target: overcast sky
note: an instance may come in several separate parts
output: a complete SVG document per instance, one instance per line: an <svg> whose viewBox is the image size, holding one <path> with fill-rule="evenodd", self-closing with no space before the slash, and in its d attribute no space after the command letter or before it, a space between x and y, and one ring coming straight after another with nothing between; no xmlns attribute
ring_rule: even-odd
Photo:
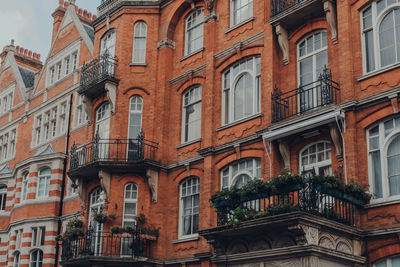
<svg viewBox="0 0 400 267"><path fill-rule="evenodd" d="M5 45L10 44L11 39L15 39L15 44L41 54L41 60L44 61L48 54L50 47L53 19L51 15L58 6L59 4L59 0L0 0L0 53ZM93 14L97 14L97 8L101 0L76 0L76 5L82 9L86 9Z"/></svg>

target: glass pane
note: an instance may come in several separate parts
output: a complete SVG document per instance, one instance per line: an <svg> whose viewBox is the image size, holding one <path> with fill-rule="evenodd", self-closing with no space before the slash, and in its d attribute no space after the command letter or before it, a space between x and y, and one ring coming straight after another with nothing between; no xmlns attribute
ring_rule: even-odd
<svg viewBox="0 0 400 267"><path fill-rule="evenodd" d="M365 32L365 40L366 54L366 58L367 62L366 63L368 72L374 70L375 68L374 46L374 44L373 31L371 30L367 32Z"/></svg>
<svg viewBox="0 0 400 267"><path fill-rule="evenodd" d="M382 261L378 263L375 264L376 267L387 267L386 262L386 260Z"/></svg>
<svg viewBox="0 0 400 267"><path fill-rule="evenodd" d="M393 129L393 120L388 120L390 121L386 121L384 124L385 133L385 137L391 133Z"/></svg>
<svg viewBox="0 0 400 267"><path fill-rule="evenodd" d="M364 11L363 14L363 25L364 29L368 28L372 26L372 7L370 7Z"/></svg>
<svg viewBox="0 0 400 267"><path fill-rule="evenodd" d="M400 258L398 255L397 257L393 257L392 260L392 267L400 267Z"/></svg>
<svg viewBox="0 0 400 267"><path fill-rule="evenodd" d="M125 203L125 207L124 214L127 215L136 215L136 203Z"/></svg>
<svg viewBox="0 0 400 267"><path fill-rule="evenodd" d="M381 164L380 151L376 151L371 153L372 169L374 185L374 194L376 197L377 198L381 198L383 197L382 186Z"/></svg>

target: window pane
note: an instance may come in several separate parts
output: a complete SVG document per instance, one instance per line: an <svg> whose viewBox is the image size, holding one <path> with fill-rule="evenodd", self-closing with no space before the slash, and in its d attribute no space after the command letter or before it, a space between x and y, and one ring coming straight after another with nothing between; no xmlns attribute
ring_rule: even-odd
<svg viewBox="0 0 400 267"><path fill-rule="evenodd" d="M364 11L363 14L363 25L364 29L368 28L372 26L372 7L370 7Z"/></svg>
<svg viewBox="0 0 400 267"><path fill-rule="evenodd" d="M380 27L379 31L379 35L381 59L381 67L391 64L395 62L396 58L395 50L394 29L394 24L393 15L394 17L393 11L389 12L382 21Z"/></svg>
<svg viewBox="0 0 400 267"><path fill-rule="evenodd" d="M374 185L374 193L378 199L383 197L382 184L381 165L380 151L376 151L371 153L372 169Z"/></svg>
<svg viewBox="0 0 400 267"><path fill-rule="evenodd" d="M365 33L365 40L366 56L366 60L367 60L366 64L367 68L367 72L371 71L375 69L375 65L374 48L374 44L373 31L371 30L366 32Z"/></svg>
<svg viewBox="0 0 400 267"><path fill-rule="evenodd" d="M398 256L393 258L392 259L392 267L400 267L400 257Z"/></svg>
<svg viewBox="0 0 400 267"><path fill-rule="evenodd" d="M376 267L387 267L386 262L386 260L382 261L378 263L375 264Z"/></svg>

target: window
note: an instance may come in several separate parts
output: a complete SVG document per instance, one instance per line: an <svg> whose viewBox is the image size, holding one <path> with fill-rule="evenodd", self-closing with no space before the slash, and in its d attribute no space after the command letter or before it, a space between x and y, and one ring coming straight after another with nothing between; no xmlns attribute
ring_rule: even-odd
<svg viewBox="0 0 400 267"><path fill-rule="evenodd" d="M37 194L37 198L44 197L48 197L49 195L50 184L51 174L51 170L50 168L46 168L39 171L38 183Z"/></svg>
<svg viewBox="0 0 400 267"><path fill-rule="evenodd" d="M5 211L6 204L7 192L7 186L0 186L0 211Z"/></svg>
<svg viewBox="0 0 400 267"><path fill-rule="evenodd" d="M130 98L130 102L128 132L129 141L128 148L128 159L131 160L138 159L140 156L140 147L138 138L141 132L142 128L142 118L143 100L141 96L136 95Z"/></svg>
<svg viewBox="0 0 400 267"><path fill-rule="evenodd" d="M221 186L223 190L228 188L235 187L240 188L248 182L255 179L261 179L261 163L260 159L254 158L249 158L247 159L239 160L222 169L221 172Z"/></svg>
<svg viewBox="0 0 400 267"><path fill-rule="evenodd" d="M64 61L65 71L65 75L68 75L70 72L70 58L69 56L65 58Z"/></svg>
<svg viewBox="0 0 400 267"><path fill-rule="evenodd" d="M134 31L133 49L132 62L135 63L145 63L146 53L146 45L147 29L147 25L144 21L140 21L136 23L135 22Z"/></svg>
<svg viewBox="0 0 400 267"><path fill-rule="evenodd" d="M104 192L100 186L91 192L89 200L90 200L89 211L89 221L88 219L89 229L92 231L91 242L90 246L95 256L101 256L102 237L101 233L103 232L103 224L93 220L94 213L98 213L104 211Z"/></svg>
<svg viewBox="0 0 400 267"><path fill-rule="evenodd" d="M57 76L57 80L60 80L61 78L62 63L60 61L59 64L58 62L56 66Z"/></svg>
<svg viewBox="0 0 400 267"><path fill-rule="evenodd" d="M40 250L36 250L32 252L30 256L30 267L42 267L43 261L43 252Z"/></svg>
<svg viewBox="0 0 400 267"><path fill-rule="evenodd" d="M400 267L400 257L398 254L397 256L391 257L380 261L374 264L373 267Z"/></svg>
<svg viewBox="0 0 400 267"><path fill-rule="evenodd" d="M72 55L72 69L75 70L77 69L78 65L78 53L76 52L75 51Z"/></svg>
<svg viewBox="0 0 400 267"><path fill-rule="evenodd" d="M182 182L180 186L180 225L179 229L180 237L186 237L196 235L198 230L199 216L199 202L200 182L199 178L195 177L189 177Z"/></svg>
<svg viewBox="0 0 400 267"><path fill-rule="evenodd" d="M364 72L368 72L394 64L400 61L400 6L397 0L380 0L374 2L361 12L363 49L364 57Z"/></svg>
<svg viewBox="0 0 400 267"><path fill-rule="evenodd" d="M1 133L0 134L0 163L8 161L12 159L15 155L16 134L16 129L15 129Z"/></svg>
<svg viewBox="0 0 400 267"><path fill-rule="evenodd" d="M14 262L13 267L19 267L20 265L19 266L20 260L20 252L18 251L14 253Z"/></svg>
<svg viewBox="0 0 400 267"><path fill-rule="evenodd" d="M124 199L124 208L123 223L123 227L135 227L136 223L135 217L137 213L137 206L138 192L136 184L130 183L125 186Z"/></svg>
<svg viewBox="0 0 400 267"><path fill-rule="evenodd" d="M24 173L22 181L21 198L22 202L23 201L27 199L28 185L28 179L29 173L27 172L25 173Z"/></svg>
<svg viewBox="0 0 400 267"><path fill-rule="evenodd" d="M66 77L74 72L73 71L77 69L78 65L78 51L75 50L72 54L70 49L69 51L62 52L62 54L55 56L57 57L53 60L52 58L48 65L50 66L48 70L48 77L47 81L48 85L51 85L65 77ZM54 62L56 59L58 62Z"/></svg>
<svg viewBox="0 0 400 267"><path fill-rule="evenodd" d="M186 19L185 42L185 55L187 55L199 50L203 47L203 40L204 16L204 12L203 8L199 8L190 13L190 14Z"/></svg>
<svg viewBox="0 0 400 267"><path fill-rule="evenodd" d="M40 246L44 246L45 240L45 236L46 228L44 227L35 227L33 228L32 229L32 241L31 246L34 247Z"/></svg>
<svg viewBox="0 0 400 267"><path fill-rule="evenodd" d="M17 249L21 248L22 237L23 233L23 229L18 229L20 230L16 230L15 233L16 239L15 244L15 248Z"/></svg>
<svg viewBox="0 0 400 267"><path fill-rule="evenodd" d="M304 91L300 95L300 111L303 112L310 110L315 107L321 106L323 99L321 92L321 86L316 86L315 82L316 82L323 71L328 65L327 36L327 31L320 31L310 35L298 44L298 84Z"/></svg>
<svg viewBox="0 0 400 267"><path fill-rule="evenodd" d="M0 110L1 114L0 115L3 115L10 111L13 106L13 89L5 89L7 90L2 90L4 91L0 93Z"/></svg>
<svg viewBox="0 0 400 267"><path fill-rule="evenodd" d="M39 145L48 141L56 137L65 133L66 119L67 102L63 102L60 106L56 106L44 111L42 114L36 116L36 119L34 125L34 145ZM60 115L57 111L61 110Z"/></svg>
<svg viewBox="0 0 400 267"><path fill-rule="evenodd" d="M50 68L50 84L53 84L55 81L55 68L54 66Z"/></svg>
<svg viewBox="0 0 400 267"><path fill-rule="evenodd" d="M84 96L82 95L77 95L76 112L76 126L78 126L87 123L88 119L88 117L85 110L84 109L83 100Z"/></svg>
<svg viewBox="0 0 400 267"><path fill-rule="evenodd" d="M202 88L199 84L186 90L183 95L183 99L182 130L182 142L187 142L201 137L201 102Z"/></svg>
<svg viewBox="0 0 400 267"><path fill-rule="evenodd" d="M368 150L370 185L372 185L373 196L378 199L388 199L400 196L400 170L398 166L400 161L400 117L395 117L383 121L372 127L367 131L368 145Z"/></svg>
<svg viewBox="0 0 400 267"><path fill-rule="evenodd" d="M332 175L331 162L331 143L324 141L309 145L302 149L299 154L300 156L300 172L304 173L308 173L310 172L319 175Z"/></svg>
<svg viewBox="0 0 400 267"><path fill-rule="evenodd" d="M260 101L261 79L261 66L260 57L258 56L244 59L228 68L222 75L223 81L223 90L222 117L223 124L227 124L244 118L260 112Z"/></svg>
<svg viewBox="0 0 400 267"><path fill-rule="evenodd" d="M236 25L245 20L253 16L253 0L231 0L231 26L232 26Z"/></svg>

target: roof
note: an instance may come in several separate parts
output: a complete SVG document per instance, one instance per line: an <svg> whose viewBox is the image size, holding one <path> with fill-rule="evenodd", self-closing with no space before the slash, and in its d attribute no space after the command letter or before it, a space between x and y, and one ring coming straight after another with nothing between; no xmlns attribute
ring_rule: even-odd
<svg viewBox="0 0 400 267"><path fill-rule="evenodd" d="M83 24L84 28L92 42L94 42L94 29L91 27L85 24Z"/></svg>
<svg viewBox="0 0 400 267"><path fill-rule="evenodd" d="M22 77L26 89L33 87L34 86L34 82L35 74L34 72L27 69L23 68L19 66L18 67L19 71Z"/></svg>

